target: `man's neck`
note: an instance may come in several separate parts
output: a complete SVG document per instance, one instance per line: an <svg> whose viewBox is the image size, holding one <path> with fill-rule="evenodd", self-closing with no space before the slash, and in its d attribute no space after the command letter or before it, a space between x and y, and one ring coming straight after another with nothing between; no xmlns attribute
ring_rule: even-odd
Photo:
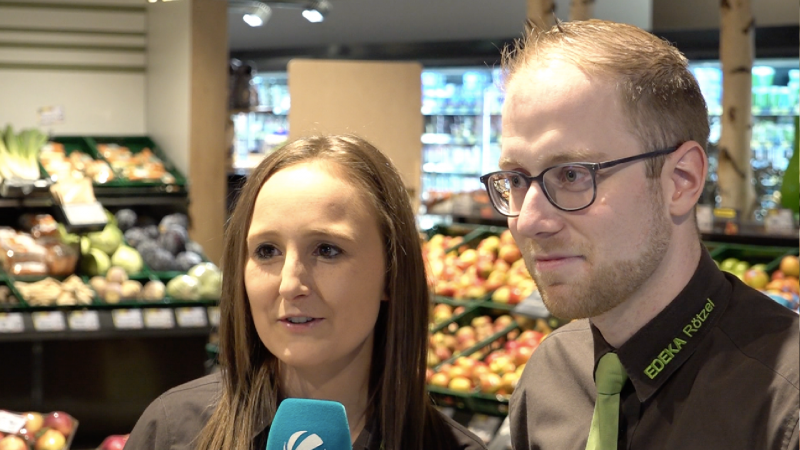
<svg viewBox="0 0 800 450"><path fill-rule="evenodd" d="M668 306L689 282L695 271L700 260L702 244L697 239L695 245L687 245L686 241L675 239L663 259L660 265L646 283L639 288L631 297L612 310L590 319L592 323L601 333L606 341L617 349L626 342L640 329Z"/></svg>

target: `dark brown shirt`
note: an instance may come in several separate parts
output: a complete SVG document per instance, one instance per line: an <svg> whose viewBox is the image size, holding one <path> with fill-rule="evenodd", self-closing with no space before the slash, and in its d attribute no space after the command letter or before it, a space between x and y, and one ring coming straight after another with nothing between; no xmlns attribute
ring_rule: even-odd
<svg viewBox="0 0 800 450"><path fill-rule="evenodd" d="M708 254L704 251L698 268L688 284L674 301L616 351L629 377L621 394L620 411L619 449L680 449L773 450L798 449L800 323L796 314L744 284L732 275L719 271ZM583 450L586 444L595 402L594 369L601 356L613 349L589 321L583 319L556 330L541 344L528 363L510 402L511 437L514 449Z"/></svg>
<svg viewBox="0 0 800 450"><path fill-rule="evenodd" d="M219 374L204 377L174 388L163 394L150 404L137 422L125 446L125 450L186 450L194 448L193 443L213 412L216 399L222 386ZM446 416L442 416L451 431L451 450L485 450L485 445L477 437L462 426ZM353 450L379 450L382 446L380 437L365 427L353 445ZM263 450L266 446L269 429L266 425L253 439L252 450Z"/></svg>

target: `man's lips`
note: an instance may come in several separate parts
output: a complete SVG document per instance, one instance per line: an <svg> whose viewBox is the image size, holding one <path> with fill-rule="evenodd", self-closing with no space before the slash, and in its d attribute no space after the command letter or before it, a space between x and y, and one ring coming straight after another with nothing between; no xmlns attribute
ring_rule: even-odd
<svg viewBox="0 0 800 450"><path fill-rule="evenodd" d="M557 269L572 263L578 262L583 260L583 257L579 255L559 254L549 254L551 255L537 256L534 258L535 264L535 269L540 272Z"/></svg>

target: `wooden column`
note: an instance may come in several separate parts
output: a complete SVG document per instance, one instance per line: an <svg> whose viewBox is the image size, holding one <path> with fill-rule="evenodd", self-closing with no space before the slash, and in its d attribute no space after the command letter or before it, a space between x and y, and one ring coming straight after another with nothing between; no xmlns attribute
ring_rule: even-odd
<svg viewBox="0 0 800 450"><path fill-rule="evenodd" d="M555 5L554 0L527 0L527 19L530 24L541 30L549 30L555 23Z"/></svg>
<svg viewBox="0 0 800 450"><path fill-rule="evenodd" d="M593 17L594 6L595 0L571 0L569 21L587 20Z"/></svg>
<svg viewBox="0 0 800 450"><path fill-rule="evenodd" d="M751 72L754 55L754 21L750 0L721 0L721 27L720 46L721 64L723 75L723 115L721 119L721 133L719 144L718 184L721 197L721 206L740 210L744 219L750 219L756 204L755 190L751 183L752 176L750 143L752 131L752 79Z"/></svg>
<svg viewBox="0 0 800 450"><path fill-rule="evenodd" d="M222 252L226 208L225 201L227 188L226 167L226 155L229 147L225 139L225 128L228 117L227 101L228 65L227 0L192 0L191 17L191 75L189 138L190 207L189 212L192 219L191 237L202 245L209 259L219 265Z"/></svg>

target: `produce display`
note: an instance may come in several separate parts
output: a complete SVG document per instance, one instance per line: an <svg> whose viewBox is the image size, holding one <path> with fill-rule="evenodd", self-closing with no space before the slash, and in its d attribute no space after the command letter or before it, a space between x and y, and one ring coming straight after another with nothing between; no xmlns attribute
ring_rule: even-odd
<svg viewBox="0 0 800 450"><path fill-rule="evenodd" d="M47 141L47 136L36 129L26 129L15 134L11 125L7 125L0 138L0 180L7 179L31 180L32 181L40 179L41 175L38 159L39 152Z"/></svg>
<svg viewBox="0 0 800 450"><path fill-rule="evenodd" d="M105 438L99 447L97 447L97 450L122 450L129 437L129 433L124 435L112 435Z"/></svg>
<svg viewBox="0 0 800 450"><path fill-rule="evenodd" d="M800 304L800 261L796 255L786 255L781 258L777 269L768 274L766 264L751 264L733 257L726 258L717 262L721 270L729 272L737 276L746 284L763 292L777 302L791 309L798 310Z"/></svg>
<svg viewBox="0 0 800 450"><path fill-rule="evenodd" d="M55 220L49 215L37 215L35 216L23 216L22 220L25 231L18 231L8 227L0 227L0 264L5 272L18 276L66 276L74 273L78 257L77 252L59 238Z"/></svg>
<svg viewBox="0 0 800 450"><path fill-rule="evenodd" d="M26 412L21 414L0 410L0 450L68 450L73 437L78 426L78 421L68 414L60 411L48 413L32 412Z"/></svg>
<svg viewBox="0 0 800 450"><path fill-rule="evenodd" d="M81 178L86 177L91 178L94 183L102 184L114 180L116 177L113 170L106 161L94 159L91 155L77 150L67 153L63 144L56 142L49 142L42 149L39 155L39 160L46 171L54 181L69 178Z"/></svg>
<svg viewBox="0 0 800 450"><path fill-rule="evenodd" d="M526 268L520 251L508 230L504 230L499 236L489 235L474 243L465 243L464 238L436 234L423 244L423 252L428 270L428 275L437 295L459 299L480 299L492 293L492 302L508 304L515 304L532 293L536 287Z"/></svg>
<svg viewBox="0 0 800 450"><path fill-rule="evenodd" d="M150 181L154 180L159 181L165 184L172 184L176 181L174 176L166 170L164 163L159 157L155 155L151 149L145 148L139 152L134 154L128 147L114 144L97 144L97 151L102 155L121 176L131 181Z"/></svg>
<svg viewBox="0 0 800 450"><path fill-rule="evenodd" d="M77 276L72 275L62 282L49 277L39 281L33 282L29 282L15 281L14 286L23 297L29 306L61 306L90 305L92 302L93 294L90 288Z"/></svg>
<svg viewBox="0 0 800 450"><path fill-rule="evenodd" d="M7 284L0 282L0 307L7 306L15 306L19 305L19 300Z"/></svg>

